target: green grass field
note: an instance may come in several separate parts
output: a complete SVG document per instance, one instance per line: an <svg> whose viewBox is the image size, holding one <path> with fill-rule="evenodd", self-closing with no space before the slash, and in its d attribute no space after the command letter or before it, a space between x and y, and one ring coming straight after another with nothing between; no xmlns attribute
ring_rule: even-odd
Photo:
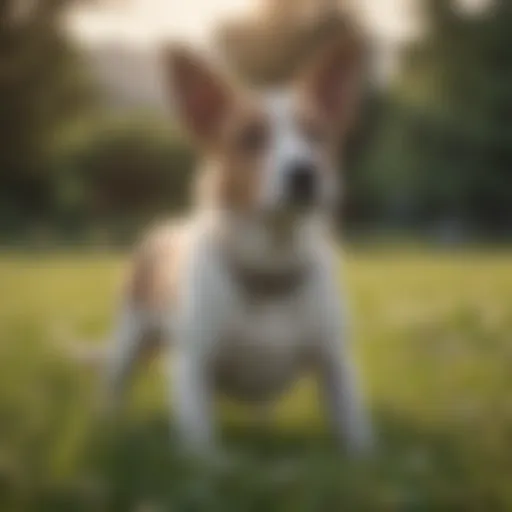
<svg viewBox="0 0 512 512"><path fill-rule="evenodd" d="M94 398L99 389L93 372L72 364L54 347L58 332L86 338L100 338L107 334L123 264L120 255L40 256L5 255L0 258L0 510L97 511L213 510L218 511L351 511L512 510L512 252L469 251L452 254L430 251L350 251L345 269L355 317L356 349L367 387L379 443L375 457L366 461L350 461L337 453L326 434L313 382L302 381L278 409L275 428L256 429L243 411L228 409L223 416L224 446L244 459L237 469L216 475L193 471L174 455L163 374L159 370L141 372L128 408L116 426L102 424L93 413Z"/></svg>

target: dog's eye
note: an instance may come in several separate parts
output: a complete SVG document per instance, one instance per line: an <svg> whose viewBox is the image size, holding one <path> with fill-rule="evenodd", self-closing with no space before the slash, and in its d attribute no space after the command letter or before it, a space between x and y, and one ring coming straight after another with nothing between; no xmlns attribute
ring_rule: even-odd
<svg viewBox="0 0 512 512"><path fill-rule="evenodd" d="M236 146L240 151L248 153L254 153L262 151L266 146L268 142L268 133L267 129L263 123L255 123L241 127L236 136Z"/></svg>

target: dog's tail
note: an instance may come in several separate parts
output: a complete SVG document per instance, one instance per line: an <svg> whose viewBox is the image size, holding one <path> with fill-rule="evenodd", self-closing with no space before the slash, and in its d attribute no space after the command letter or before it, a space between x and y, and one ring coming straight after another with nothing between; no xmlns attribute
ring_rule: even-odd
<svg viewBox="0 0 512 512"><path fill-rule="evenodd" d="M163 338L161 330L148 327L143 317L132 310L126 308L120 315L111 339L107 339L102 342L76 339L62 332L54 338L58 350L69 361L79 367L89 370L98 375L103 397L101 400L109 405L104 406L108 409L116 409L122 400L132 375L139 364L155 357L163 347Z"/></svg>
<svg viewBox="0 0 512 512"><path fill-rule="evenodd" d="M107 364L112 348L110 340L93 340L79 339L70 335L61 329L53 334L53 343L57 352L68 361L82 368L89 369L95 372L103 372Z"/></svg>

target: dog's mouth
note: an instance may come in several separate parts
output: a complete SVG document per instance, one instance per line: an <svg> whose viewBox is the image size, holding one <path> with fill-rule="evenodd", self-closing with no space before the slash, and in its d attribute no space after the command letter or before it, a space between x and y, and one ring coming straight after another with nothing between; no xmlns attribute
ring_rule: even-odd
<svg viewBox="0 0 512 512"><path fill-rule="evenodd" d="M262 220L268 233L271 238L273 244L277 246L282 246L292 241L297 231L303 220L304 216L303 212L296 208L292 208L288 207L265 212L262 216Z"/></svg>

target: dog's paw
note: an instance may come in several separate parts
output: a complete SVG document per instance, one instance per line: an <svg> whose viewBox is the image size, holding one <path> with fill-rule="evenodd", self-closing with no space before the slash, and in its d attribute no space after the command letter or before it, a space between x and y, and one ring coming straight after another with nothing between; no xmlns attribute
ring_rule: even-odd
<svg viewBox="0 0 512 512"><path fill-rule="evenodd" d="M372 456L376 449L376 441L374 433L369 428L359 432L353 436L345 443L348 454L354 458L366 458Z"/></svg>

